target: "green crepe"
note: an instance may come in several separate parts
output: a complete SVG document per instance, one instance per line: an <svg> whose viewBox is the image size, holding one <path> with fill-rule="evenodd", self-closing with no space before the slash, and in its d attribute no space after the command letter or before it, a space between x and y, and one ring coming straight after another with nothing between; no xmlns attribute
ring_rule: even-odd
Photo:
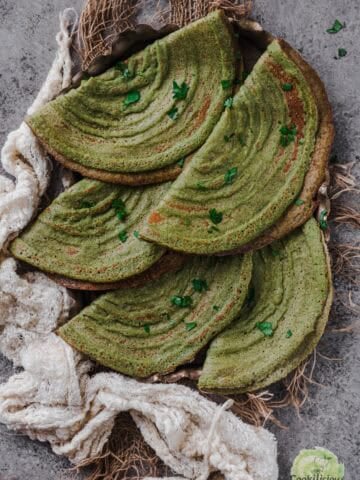
<svg viewBox="0 0 360 480"><path fill-rule="evenodd" d="M224 101L232 92L232 83L235 77L235 53L231 28L223 13L217 11L153 43L142 51L131 56L126 63L121 63L98 76L82 81L81 86L57 98L27 120L28 124L38 138L56 158L84 175L102 179L102 173L138 173L151 171L172 165L195 150L204 143L221 116ZM221 80L230 80L230 88L222 88Z"/></svg>
<svg viewBox="0 0 360 480"><path fill-rule="evenodd" d="M328 317L332 299L331 278L327 255L320 230L315 219L311 219L302 227L283 240L254 253L252 283L247 302L236 321L213 341L208 350L202 374L199 381L199 388L206 391L242 393L263 388L283 378L300 364L315 348L324 330Z"/></svg>
<svg viewBox="0 0 360 480"><path fill-rule="evenodd" d="M160 259L165 252L163 248L147 243L136 236L149 209L159 201L171 184L165 183L160 185L134 188L108 184L94 180L83 179L54 200L20 236L12 242L10 249L15 257L47 272L78 280L96 283L116 282L143 272Z"/></svg>
<svg viewBox="0 0 360 480"><path fill-rule="evenodd" d="M302 70L288 51L287 45L275 39L270 45L233 99L233 103L229 103L216 127L202 148L198 151L148 218L147 223L141 233L144 238L175 250L197 254L212 254L232 251L249 244L277 222L296 199L302 189L305 177L310 165L318 127L318 114L316 100Z"/></svg>
<svg viewBox="0 0 360 480"><path fill-rule="evenodd" d="M146 377L154 373L165 373L173 371L176 367L192 360L196 355L209 341L234 320L244 301L251 275L252 263L251 254L220 259L213 257L195 257L189 260L181 270L164 275L158 280L141 288L119 290L101 296L58 331L63 339L75 348L95 359L101 364L128 375L138 377Z"/></svg>

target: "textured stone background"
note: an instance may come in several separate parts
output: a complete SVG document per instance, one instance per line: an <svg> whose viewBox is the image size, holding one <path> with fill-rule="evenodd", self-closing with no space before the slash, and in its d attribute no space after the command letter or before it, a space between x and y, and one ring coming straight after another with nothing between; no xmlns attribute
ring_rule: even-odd
<svg viewBox="0 0 360 480"><path fill-rule="evenodd" d="M266 29L286 39L301 51L307 60L318 70L326 85L334 109L337 133L334 151L341 162L355 162L354 171L359 178L360 132L359 96L360 86L360 55L358 45L360 37L360 5L358 0L271 0L255 0L254 17L260 21ZM346 480L356 480L360 475L359 458L360 356L359 339L355 333L340 334L330 331L339 326L346 326L357 320L356 315L342 305L349 292L353 293L353 301L359 303L358 291L341 276L335 279L337 289L336 299L328 329L317 350L323 355L342 359L330 362L319 356L315 374L316 380L326 386L311 388L311 397L298 418L293 410L282 411L281 420L288 425L287 431L271 427L278 438L279 446L280 480L290 480L289 470L293 459L301 448L324 446L335 452L346 465ZM0 110L1 114L0 131L0 141L2 145L8 132L16 128L43 81L52 61L56 46L54 36L58 29L57 13L65 7L73 6L80 8L81 2L77 0L0 0ZM47 445L30 441L26 437L12 433L0 424L0 480L57 480L63 478L63 469L68 466L66 461L55 456ZM342 243L360 244L354 228L332 225L332 237ZM335 35L326 34L326 30L336 18L346 22L346 29ZM4 359L0 361L0 381L4 381L13 371L11 364ZM334 58L339 47L345 47L349 53L346 57L338 60ZM355 203L356 199L348 197L345 201Z"/></svg>

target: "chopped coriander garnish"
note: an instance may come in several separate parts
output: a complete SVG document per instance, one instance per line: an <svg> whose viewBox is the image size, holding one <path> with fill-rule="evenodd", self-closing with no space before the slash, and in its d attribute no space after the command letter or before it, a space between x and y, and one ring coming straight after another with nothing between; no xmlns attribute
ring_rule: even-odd
<svg viewBox="0 0 360 480"><path fill-rule="evenodd" d="M230 80L222 80L221 83L222 88L225 90L229 89L232 85L232 81Z"/></svg>
<svg viewBox="0 0 360 480"><path fill-rule="evenodd" d="M148 335L150 332L150 326L147 324L145 324L144 326L144 330Z"/></svg>
<svg viewBox="0 0 360 480"><path fill-rule="evenodd" d="M115 210L117 216L122 222L126 217L128 215L126 210L125 203L120 199L116 199L112 202L112 206Z"/></svg>
<svg viewBox="0 0 360 480"><path fill-rule="evenodd" d="M216 305L212 305L214 306L212 307L214 311L218 312L220 309L220 307Z"/></svg>
<svg viewBox="0 0 360 480"><path fill-rule="evenodd" d="M300 206L304 204L305 203L301 198L297 198L299 199L296 199L294 203L296 206Z"/></svg>
<svg viewBox="0 0 360 480"><path fill-rule="evenodd" d="M167 114L171 119L175 121L178 117L179 113L178 115L178 108L176 107L174 107L170 109L167 113Z"/></svg>
<svg viewBox="0 0 360 480"><path fill-rule="evenodd" d="M177 161L177 165L181 168L183 168L185 161L185 157L182 158Z"/></svg>
<svg viewBox="0 0 360 480"><path fill-rule="evenodd" d="M112 208L114 208L116 210L120 209L124 209L125 208L125 204L122 199L114 199L112 203Z"/></svg>
<svg viewBox="0 0 360 480"><path fill-rule="evenodd" d="M222 222L223 218L223 214L222 212L218 212L214 207L213 209L209 210L209 216L212 223L216 225Z"/></svg>
<svg viewBox="0 0 360 480"><path fill-rule="evenodd" d="M208 233L219 232L220 232L220 229L214 225L210 226L208 229Z"/></svg>
<svg viewBox="0 0 360 480"><path fill-rule="evenodd" d="M228 97L224 102L224 107L227 108L232 108L233 104L233 97Z"/></svg>
<svg viewBox="0 0 360 480"><path fill-rule="evenodd" d="M268 322L265 321L261 322L257 322L256 324L256 328L258 328L264 335L265 336L271 337L273 334L273 327L271 322Z"/></svg>
<svg viewBox="0 0 360 480"><path fill-rule="evenodd" d="M122 77L127 80L133 79L135 77L135 73L130 71L128 67L125 63L121 62L119 62L115 65L115 69L120 71L122 73Z"/></svg>
<svg viewBox="0 0 360 480"><path fill-rule="evenodd" d="M288 91L287 92L292 90L293 88L292 84L290 83L284 83L282 84L282 88L284 91Z"/></svg>
<svg viewBox="0 0 360 480"><path fill-rule="evenodd" d="M80 208L92 208L95 204L94 202L85 200L82 200L80 203Z"/></svg>
<svg viewBox="0 0 360 480"><path fill-rule="evenodd" d="M284 126L283 125L280 129L281 136L280 138L280 142L281 146L285 147L295 140L295 137L297 133L297 130L295 125L291 125L290 127Z"/></svg>
<svg viewBox="0 0 360 480"><path fill-rule="evenodd" d="M180 85L179 86L175 80L173 82L173 99L182 100L186 98L189 88L189 86L184 82Z"/></svg>
<svg viewBox="0 0 360 480"><path fill-rule="evenodd" d="M118 236L121 242L124 243L125 243L128 238L128 235L126 230L123 230L119 232Z"/></svg>
<svg viewBox="0 0 360 480"><path fill-rule="evenodd" d="M197 324L196 322L188 322L190 323L185 323L186 327L186 330L189 331L194 330L192 329L196 328Z"/></svg>
<svg viewBox="0 0 360 480"><path fill-rule="evenodd" d="M190 307L192 304L192 298L189 296L173 296L171 299L171 303L176 306L183 308Z"/></svg>
<svg viewBox="0 0 360 480"><path fill-rule="evenodd" d="M346 56L347 54L347 50L344 48L339 48L338 51L338 56L341 58Z"/></svg>
<svg viewBox="0 0 360 480"><path fill-rule="evenodd" d="M134 231L133 234L135 238L139 239L140 235L138 231Z"/></svg>
<svg viewBox="0 0 360 480"><path fill-rule="evenodd" d="M320 227L322 230L326 230L328 227L327 218L327 214L328 214L327 210L323 210L320 215L319 219L319 223Z"/></svg>
<svg viewBox="0 0 360 480"><path fill-rule="evenodd" d="M232 167L225 173L224 178L224 183L227 185L232 184L238 173L238 168L236 167Z"/></svg>
<svg viewBox="0 0 360 480"><path fill-rule="evenodd" d="M336 19L333 24L332 27L326 30L328 32L326 33L334 34L338 33L338 32L344 28L345 28L345 24L341 23L338 19Z"/></svg>
<svg viewBox="0 0 360 480"><path fill-rule="evenodd" d="M289 329L286 334L286 338L288 338L292 337L293 334L291 330Z"/></svg>
<svg viewBox="0 0 360 480"><path fill-rule="evenodd" d="M139 101L141 96L139 91L135 90L133 90L128 93L123 102L125 107L126 107Z"/></svg>
<svg viewBox="0 0 360 480"><path fill-rule="evenodd" d="M201 182L197 182L197 189L201 190L202 191L206 191L207 189L205 185Z"/></svg>
<svg viewBox="0 0 360 480"><path fill-rule="evenodd" d="M206 280L196 278L192 280L192 283L194 290L201 293L202 292L208 290L208 285L206 281Z"/></svg>
<svg viewBox="0 0 360 480"><path fill-rule="evenodd" d="M224 135L224 140L225 142L229 142L235 135L235 133L233 133L229 135Z"/></svg>

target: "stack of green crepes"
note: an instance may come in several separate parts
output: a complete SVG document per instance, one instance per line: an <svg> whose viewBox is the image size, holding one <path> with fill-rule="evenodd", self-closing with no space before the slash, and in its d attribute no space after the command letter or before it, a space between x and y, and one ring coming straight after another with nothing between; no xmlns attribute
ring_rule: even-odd
<svg viewBox="0 0 360 480"><path fill-rule="evenodd" d="M246 44L220 11L215 12L157 41L99 75L82 80L81 85L55 99L26 121L40 142L55 159L86 177L56 198L10 246L13 256L47 273L63 285L80 290L107 290L57 332L65 341L103 365L130 376L144 378L154 374L167 374L206 355L199 381L201 390L220 392L243 392L257 390L284 377L311 353L325 329L332 298L331 276L327 252L321 229L313 217L318 189L324 180L333 134L331 111L320 79L300 55L282 40L273 39L250 72L244 72L243 59L246 55Z"/></svg>

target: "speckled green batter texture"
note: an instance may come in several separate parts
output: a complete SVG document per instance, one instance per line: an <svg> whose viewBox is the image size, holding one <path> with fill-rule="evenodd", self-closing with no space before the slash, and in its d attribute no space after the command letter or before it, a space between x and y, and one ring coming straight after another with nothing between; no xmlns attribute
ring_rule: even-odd
<svg viewBox="0 0 360 480"><path fill-rule="evenodd" d="M136 237L136 233L140 228L149 209L156 205L169 187L169 183L153 186L133 188L109 184L94 180L83 179L58 197L38 217L11 245L10 250L15 257L47 272L61 275L73 279L94 282L115 282L144 271L156 262L166 251L162 248L148 243ZM123 201L126 211L125 219L120 220L113 201ZM119 238L119 234L125 231L122 236L123 241Z"/></svg>
<svg viewBox="0 0 360 480"><path fill-rule="evenodd" d="M166 274L158 280L142 288L118 290L101 296L72 320L59 329L59 333L62 338L75 348L95 359L101 364L128 375L138 377L145 377L155 373L166 373L189 361L215 336L234 320L240 310L246 295L251 275L252 265L251 254L226 258L200 257L193 258L178 272ZM171 299L175 296L189 298L192 305L183 307L174 305ZM193 280L204 280L208 285L201 292L194 289Z"/></svg>
<svg viewBox="0 0 360 480"><path fill-rule="evenodd" d="M221 116L224 101L230 93L220 85L222 80L234 80L236 62L231 28L222 12L214 12L206 17L153 43L142 51L131 56L126 64L131 78L126 78L121 70L115 67L96 77L81 81L81 86L52 101L26 121L39 139L54 153L83 166L110 172L145 172L170 165L192 152L204 143ZM189 88L185 99L173 99L173 80L180 85L185 82ZM126 105L126 98L135 92L138 98L136 102ZM176 118L171 118L168 113L177 108Z"/></svg>
<svg viewBox="0 0 360 480"><path fill-rule="evenodd" d="M221 334L210 345L198 387L206 391L231 392L246 392L263 388L283 378L294 369L312 352L323 333L328 317L332 299L330 272L325 248L321 233L316 221L312 219L285 239L253 254L253 270L251 286L252 294L244 306L239 317ZM266 336L260 328L264 321L271 324L272 336Z"/></svg>
<svg viewBox="0 0 360 480"><path fill-rule="evenodd" d="M155 210L149 215L147 224L141 232L144 238L175 250L197 254L211 254L233 250L250 242L277 222L301 191L310 162L315 143L318 125L318 114L314 96L301 70L287 55L276 39L268 48L234 98L232 107L226 109L216 127L204 145L194 156ZM280 129L287 127L296 132L287 145L282 145ZM209 214L211 208L222 213L222 219L215 228ZM284 83L291 83L291 90L283 90Z"/></svg>

